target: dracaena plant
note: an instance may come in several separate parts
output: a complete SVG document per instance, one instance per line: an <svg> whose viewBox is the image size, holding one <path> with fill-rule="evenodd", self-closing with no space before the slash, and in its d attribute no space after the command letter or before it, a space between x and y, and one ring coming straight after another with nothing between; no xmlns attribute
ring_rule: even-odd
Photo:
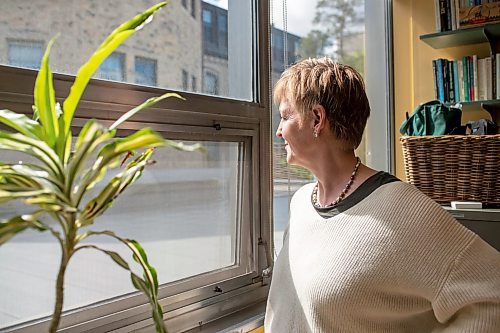
<svg viewBox="0 0 500 333"><path fill-rule="evenodd" d="M14 200L21 200L31 208L29 213L14 216L0 222L0 246L22 231L29 229L50 232L59 242L62 252L55 290L55 305L49 330L54 333L59 325L63 307L65 274L70 260L76 252L85 249L93 249L103 252L119 265L130 272L133 285L147 296L152 307L152 314L157 332L166 332L163 320L163 312L158 300L158 282L155 269L149 263L144 249L135 240L123 238L108 230L95 231L90 228L98 217L104 213L124 190L139 178L151 157L155 147L166 146L184 150L198 150L199 146L186 146L165 139L147 127L125 137L115 137L118 126L139 111L169 97L182 97L171 92L148 100L126 113L108 128L93 120L87 121L74 141L71 130L73 116L88 82L103 60L125 40L151 20L153 14L167 3L163 2L148 9L116 28L98 48L90 58L79 70L70 91L61 108L56 101L49 61L49 55L54 39L48 43L35 84L34 95L33 118L7 110L0 110L0 122L10 127L9 131L0 130L0 149L17 151L34 157L36 162L28 163L0 162L0 204ZM110 237L123 244L131 250L132 257L142 269L142 274L136 274L132 269L129 262L117 253L89 243L90 238L97 235ZM115 176L93 197L89 191L97 183L103 180L106 171L121 165L123 169ZM47 223L48 219L53 219L56 225ZM124 163L124 156L128 163Z"/></svg>

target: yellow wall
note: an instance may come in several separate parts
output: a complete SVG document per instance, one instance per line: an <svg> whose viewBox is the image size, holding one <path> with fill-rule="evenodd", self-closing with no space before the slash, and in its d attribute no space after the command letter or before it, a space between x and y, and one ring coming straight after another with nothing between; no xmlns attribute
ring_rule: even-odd
<svg viewBox="0 0 500 333"><path fill-rule="evenodd" d="M395 94L396 174L400 179L405 179L401 145L399 141L399 128L405 118L405 112L411 113L418 104L435 99L433 79L432 60L437 58L458 59L465 55L476 54L481 57L489 55L489 44L470 45L443 49L435 49L420 40L419 36L435 32L434 0L393 0L394 80ZM463 122L469 119L489 117L487 113L475 113L471 115L464 112Z"/></svg>
<svg viewBox="0 0 500 333"><path fill-rule="evenodd" d="M264 329L263 327L259 327L259 328L253 330L248 333L264 333Z"/></svg>

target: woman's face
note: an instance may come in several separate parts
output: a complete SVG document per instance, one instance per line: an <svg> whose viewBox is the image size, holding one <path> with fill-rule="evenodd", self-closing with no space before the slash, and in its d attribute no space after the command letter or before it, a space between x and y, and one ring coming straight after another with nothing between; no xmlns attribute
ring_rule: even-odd
<svg viewBox="0 0 500 333"><path fill-rule="evenodd" d="M307 167L311 161L310 157L312 152L314 136L313 135L313 128L307 119L303 120L293 105L283 98L279 106L280 118L280 123L276 132L276 136L284 139L285 145L285 149L287 153L287 163L304 167Z"/></svg>

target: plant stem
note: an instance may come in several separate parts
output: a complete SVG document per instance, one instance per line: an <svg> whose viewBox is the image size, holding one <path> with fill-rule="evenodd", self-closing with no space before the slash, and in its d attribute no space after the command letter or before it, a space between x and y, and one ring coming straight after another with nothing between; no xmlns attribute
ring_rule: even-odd
<svg viewBox="0 0 500 333"><path fill-rule="evenodd" d="M63 249L59 270L56 282L56 296L55 305L50 326L49 331L51 333L55 333L58 329L62 312L63 307L64 293L64 286L65 274L69 259L67 255L65 250Z"/></svg>
<svg viewBox="0 0 500 333"><path fill-rule="evenodd" d="M63 308L64 298L64 287L65 273L70 259L74 253L76 231L77 229L75 225L75 214L70 214L64 217L68 229L65 233L65 240L60 240L61 250L61 260L56 282L56 293L55 304L49 331L51 333L55 333L58 329Z"/></svg>

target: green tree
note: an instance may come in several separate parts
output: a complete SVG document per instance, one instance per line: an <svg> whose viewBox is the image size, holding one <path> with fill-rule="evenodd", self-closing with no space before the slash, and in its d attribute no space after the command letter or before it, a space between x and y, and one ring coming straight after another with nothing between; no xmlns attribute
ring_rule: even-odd
<svg viewBox="0 0 500 333"><path fill-rule="evenodd" d="M311 58L325 55L325 50L328 45L328 35L320 30L311 30L306 37L302 38L300 43L299 50L298 54L300 59Z"/></svg>
<svg viewBox="0 0 500 333"><path fill-rule="evenodd" d="M346 57L344 46L346 37L349 33L348 27L354 23L358 18L356 14L355 7L361 4L361 0L317 0L315 17L313 23L318 29L313 30L306 36L301 44L301 48L299 54L304 57L322 56L327 55L332 57L340 61ZM327 50L332 46L336 46L334 54L328 54Z"/></svg>
<svg viewBox="0 0 500 333"><path fill-rule="evenodd" d="M339 62L349 65L353 67L362 75L364 75L364 52L362 51L358 51L351 53L344 56L343 58L339 59Z"/></svg>

